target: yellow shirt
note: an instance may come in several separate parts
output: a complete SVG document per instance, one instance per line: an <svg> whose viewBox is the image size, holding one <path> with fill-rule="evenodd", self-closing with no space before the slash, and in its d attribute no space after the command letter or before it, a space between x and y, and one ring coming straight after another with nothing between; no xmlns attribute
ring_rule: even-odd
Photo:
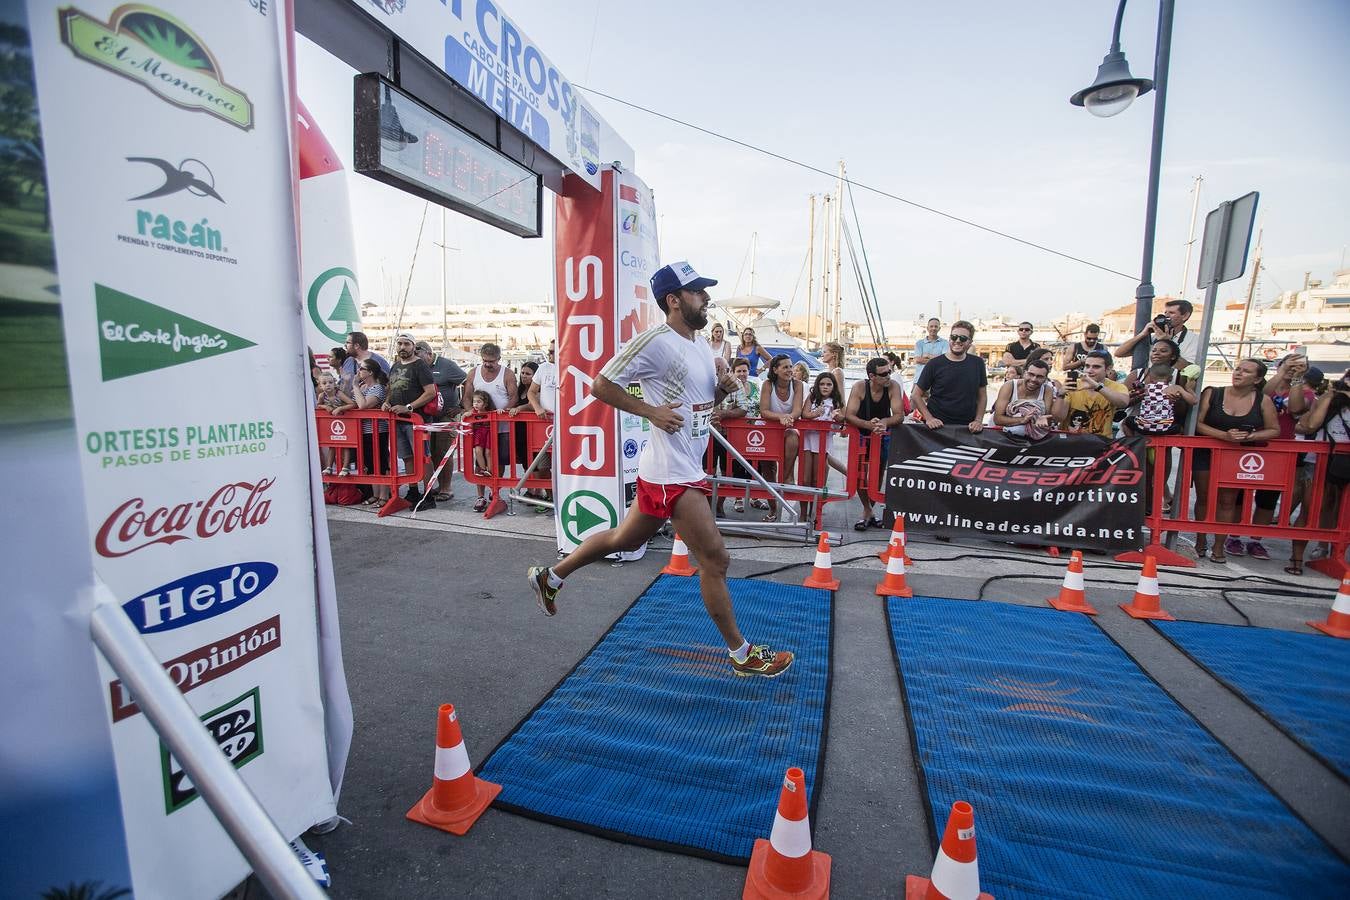
<svg viewBox="0 0 1350 900"><path fill-rule="evenodd" d="M1094 433L1106 438L1112 437L1112 425L1116 408L1105 394L1112 394L1126 396L1128 392L1124 385L1114 381L1105 381L1100 390L1082 389L1067 393L1069 412L1064 426L1068 431L1080 433Z"/></svg>

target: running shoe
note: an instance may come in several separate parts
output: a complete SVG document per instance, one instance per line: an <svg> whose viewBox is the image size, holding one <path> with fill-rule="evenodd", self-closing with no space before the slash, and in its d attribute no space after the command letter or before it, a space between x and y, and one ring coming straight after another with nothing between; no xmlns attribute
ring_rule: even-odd
<svg viewBox="0 0 1350 900"><path fill-rule="evenodd" d="M1224 553L1228 556L1244 556L1246 552L1244 545L1240 538L1234 537L1228 537L1224 544Z"/></svg>
<svg viewBox="0 0 1350 900"><path fill-rule="evenodd" d="M535 594L540 611L546 616L553 616L556 612L555 602L560 589L548 586L548 568L543 566L531 566L527 571L527 576L531 588Z"/></svg>
<svg viewBox="0 0 1350 900"><path fill-rule="evenodd" d="M735 674L742 677L750 676L775 677L783 673L793 663L794 655L791 651L773 651L766 645L754 645L750 649L745 662L739 663L732 657L730 662Z"/></svg>
<svg viewBox="0 0 1350 900"><path fill-rule="evenodd" d="M1253 540L1248 543L1246 549L1247 555L1255 559L1266 560L1270 560L1270 554L1259 540Z"/></svg>

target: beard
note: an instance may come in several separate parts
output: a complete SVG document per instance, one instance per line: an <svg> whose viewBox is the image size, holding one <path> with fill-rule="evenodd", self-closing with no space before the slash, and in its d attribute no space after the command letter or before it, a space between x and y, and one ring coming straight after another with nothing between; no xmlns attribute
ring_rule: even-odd
<svg viewBox="0 0 1350 900"><path fill-rule="evenodd" d="M706 308L695 310L682 306L680 311L684 322L695 331L700 330L705 327L708 323Z"/></svg>

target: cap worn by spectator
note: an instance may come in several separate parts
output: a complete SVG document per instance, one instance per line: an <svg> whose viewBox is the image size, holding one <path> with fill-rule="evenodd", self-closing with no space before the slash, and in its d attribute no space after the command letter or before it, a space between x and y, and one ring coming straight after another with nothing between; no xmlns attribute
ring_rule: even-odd
<svg viewBox="0 0 1350 900"><path fill-rule="evenodd" d="M412 333L406 332L401 332L396 335L396 340L406 340L411 343L415 342Z"/></svg>
<svg viewBox="0 0 1350 900"><path fill-rule="evenodd" d="M424 341L417 341L414 345L415 352L419 353L426 352L432 352L432 349L428 342Z"/></svg>

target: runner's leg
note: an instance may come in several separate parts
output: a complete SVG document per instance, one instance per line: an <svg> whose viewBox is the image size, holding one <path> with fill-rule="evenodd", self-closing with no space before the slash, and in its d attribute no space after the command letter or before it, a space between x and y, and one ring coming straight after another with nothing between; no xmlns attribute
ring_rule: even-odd
<svg viewBox="0 0 1350 900"><path fill-rule="evenodd" d="M665 521L641 512L635 503L618 527L593 535L585 540L576 550L551 568L557 578L564 579L574 572L615 552L635 550L657 533ZM699 494L700 505L707 513L707 505Z"/></svg>
<svg viewBox="0 0 1350 900"><path fill-rule="evenodd" d="M720 532L703 495L698 490L687 490L676 503L672 512L672 521L677 532L693 553L699 564L700 587L707 612L720 632L729 650L736 650L742 647L745 641L737 625L726 580L730 559Z"/></svg>

